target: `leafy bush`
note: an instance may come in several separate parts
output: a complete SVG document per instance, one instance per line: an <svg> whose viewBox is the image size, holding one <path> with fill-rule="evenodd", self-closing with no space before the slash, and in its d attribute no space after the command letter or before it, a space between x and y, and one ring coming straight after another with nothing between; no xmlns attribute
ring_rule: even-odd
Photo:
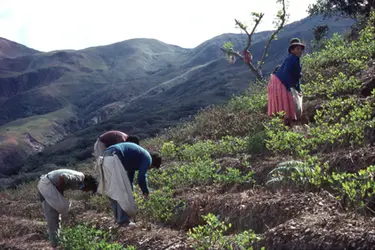
<svg viewBox="0 0 375 250"><path fill-rule="evenodd" d="M328 180L331 185L338 194L338 199L343 199L348 198L349 202L349 205L363 207L368 205L370 199L375 193L375 185L374 178L375 166L372 165L365 169L360 170L358 173L333 173Z"/></svg>
<svg viewBox="0 0 375 250"><path fill-rule="evenodd" d="M173 189L177 188L181 188L191 186L205 185L212 181L213 174L220 168L215 165L213 160L209 158L202 159L198 158L194 160L194 161L180 165L171 166L165 169L160 169L151 171L148 178L151 185L155 188L169 187Z"/></svg>
<svg viewBox="0 0 375 250"><path fill-rule="evenodd" d="M63 228L59 238L59 242L64 249L75 249L90 250L95 249L100 250L104 249L113 250L135 250L135 247L131 246L124 248L121 244L117 243L109 243L114 240L109 233L105 231L94 228L87 225L77 225L79 226L68 228Z"/></svg>
<svg viewBox="0 0 375 250"><path fill-rule="evenodd" d="M233 96L227 104L230 110L235 111L245 110L251 113L257 112L263 109L267 103L267 89L263 84L259 85L256 84L247 90L244 94L237 96Z"/></svg>
<svg viewBox="0 0 375 250"><path fill-rule="evenodd" d="M226 225L224 222L219 221L217 217L210 213L202 217L206 224L202 226L199 226L189 230L188 235L189 239L194 243L192 245L194 249L202 250L215 249L226 249L231 250L236 249L240 249L253 250L253 244L255 241L261 239L252 231L245 231L240 234L232 236L225 236L224 234L231 226L231 224Z"/></svg>
<svg viewBox="0 0 375 250"><path fill-rule="evenodd" d="M293 154L299 154L303 149L304 144L303 143L304 137L300 134L293 131L290 131L288 127L284 125L279 117L273 117L266 125L266 135L267 137L265 141L267 149L277 153L282 152Z"/></svg>
<svg viewBox="0 0 375 250"><path fill-rule="evenodd" d="M322 96L322 97L326 96L330 97L349 93L353 93L353 91L359 89L362 85L358 79L354 76L347 77L344 73L340 72L335 77L325 80L322 74L318 74L316 78L304 86L304 92L307 97L318 96Z"/></svg>
<svg viewBox="0 0 375 250"><path fill-rule="evenodd" d="M263 129L256 132L252 133L249 134L247 138L247 152L254 154L258 154L266 151L267 150L266 143L266 131Z"/></svg>
<svg viewBox="0 0 375 250"><path fill-rule="evenodd" d="M233 154L242 152L246 152L247 144L246 138L242 138L230 136L225 136L220 140L216 142L212 140L207 140L199 141L194 144L183 144L180 146L176 146L173 141L166 142L163 144L161 152L163 156L168 157L178 157L182 160L193 161L198 158L204 158L216 156L221 156Z"/></svg>
<svg viewBox="0 0 375 250"><path fill-rule="evenodd" d="M148 221L166 222L174 215L179 213L185 207L185 203L182 201L173 197L173 191L167 187L162 189L156 190L150 195L148 199L144 199L139 195L135 193L135 198L137 203L138 209L138 213L140 216Z"/></svg>
<svg viewBox="0 0 375 250"><path fill-rule="evenodd" d="M268 174L267 179L266 185L269 186L278 187L287 185L290 187L302 187L306 189L315 188L319 188L323 183L324 185L327 175L328 165L326 162L322 167L321 165L316 157L309 157L305 162L297 161L288 161L280 163Z"/></svg>
<svg viewBox="0 0 375 250"><path fill-rule="evenodd" d="M250 171L246 174L242 173L239 169L229 168L222 171L220 165L215 163L211 158L207 157L208 158L197 158L190 162L179 165L171 166L165 169L153 170L149 175L149 183L155 188L167 187L172 189L188 187L208 185L215 183L241 183L252 182L254 173Z"/></svg>
<svg viewBox="0 0 375 250"><path fill-rule="evenodd" d="M311 125L307 135L302 134L291 130L287 127L283 125L279 118L276 117L266 124L267 137L266 141L266 145L268 149L274 152L281 152L288 153L292 155L305 156L310 152L321 151L330 151L339 147L353 147L363 145L365 137L365 127L373 128L375 120L371 118L373 108L375 105L368 100L362 101L351 97L349 98L339 98L333 99L322 105L322 109L316 111L315 120L315 124Z"/></svg>
<svg viewBox="0 0 375 250"><path fill-rule="evenodd" d="M317 157L308 157L308 160L304 162L296 161L289 161L278 164L268 175L266 185L274 187L288 186L289 187L302 187L306 189L324 187L330 189L330 191L336 193L336 198L340 200L351 207L368 207L374 198L375 192L375 185L374 178L375 166L372 165L365 169L360 170L356 173L340 173L334 172L330 174L328 170L329 167L327 163L320 164Z"/></svg>
<svg viewBox="0 0 375 250"><path fill-rule="evenodd" d="M215 183L221 183L228 184L235 183L239 183L254 182L253 178L254 174L255 173L251 171L247 173L249 174L244 175L239 169L231 168L230 167L226 169L224 173L216 173L213 175L213 179Z"/></svg>
<svg viewBox="0 0 375 250"><path fill-rule="evenodd" d="M358 40L350 41L346 40L341 36L336 33L332 37L332 38L325 42L325 47L321 50L308 55L304 56L303 61L303 70L304 77L307 82L320 78L322 70L324 68L326 72L324 78L343 72L346 75L352 75L363 69L367 68L367 63L375 56L375 28L373 25L375 18L375 12L372 12L369 19L366 27L360 31L359 38ZM325 83L320 81L323 88L325 87L330 88L329 83Z"/></svg>

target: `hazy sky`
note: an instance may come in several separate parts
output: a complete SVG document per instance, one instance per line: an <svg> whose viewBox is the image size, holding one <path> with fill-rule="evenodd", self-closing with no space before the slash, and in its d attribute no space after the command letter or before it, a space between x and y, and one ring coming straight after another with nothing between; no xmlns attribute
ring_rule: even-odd
<svg viewBox="0 0 375 250"><path fill-rule="evenodd" d="M251 21L250 13L254 11L261 11L265 13L264 20L257 31L273 29L272 22L280 5L276 5L276 0L191 0L185 1L177 0L66 0L0 0L0 36L41 51L48 51L62 49L80 49L95 46L109 44L133 38L154 38L164 42L187 48L192 48L213 37L225 33L239 33L234 24L234 17L247 23ZM289 0L289 8L290 18L288 23L307 17L306 11L309 4L316 0Z"/></svg>

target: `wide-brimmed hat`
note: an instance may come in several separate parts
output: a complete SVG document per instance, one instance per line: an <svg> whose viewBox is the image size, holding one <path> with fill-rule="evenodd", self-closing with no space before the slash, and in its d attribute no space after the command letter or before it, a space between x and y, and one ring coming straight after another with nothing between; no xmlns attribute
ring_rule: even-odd
<svg viewBox="0 0 375 250"><path fill-rule="evenodd" d="M303 44L299 38L293 38L290 42L289 49L288 47L288 52L290 52L291 48L292 47L298 45L298 46L302 46L303 48L304 49L305 49L305 45Z"/></svg>

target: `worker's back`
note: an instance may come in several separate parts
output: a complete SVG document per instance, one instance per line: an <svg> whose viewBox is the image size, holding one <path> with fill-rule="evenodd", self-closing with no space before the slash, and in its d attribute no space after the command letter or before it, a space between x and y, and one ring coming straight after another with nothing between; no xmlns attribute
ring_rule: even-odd
<svg viewBox="0 0 375 250"><path fill-rule="evenodd" d="M116 153L127 171L132 170L139 170L139 168L143 160L146 158L150 159L150 164L151 162L151 156L149 152L145 149L142 147L134 143L128 142L122 142L124 143L119 143L111 146L107 148L105 152L116 152Z"/></svg>

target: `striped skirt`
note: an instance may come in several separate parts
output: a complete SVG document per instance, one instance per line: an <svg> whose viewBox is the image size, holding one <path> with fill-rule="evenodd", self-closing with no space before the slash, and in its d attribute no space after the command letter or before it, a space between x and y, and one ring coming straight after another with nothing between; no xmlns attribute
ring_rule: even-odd
<svg viewBox="0 0 375 250"><path fill-rule="evenodd" d="M288 118L292 120L297 120L296 112L295 107L293 96L291 92L287 90L285 86L282 83L276 76L272 74L268 86L268 116L277 115L278 112L284 111L286 115L284 118Z"/></svg>

